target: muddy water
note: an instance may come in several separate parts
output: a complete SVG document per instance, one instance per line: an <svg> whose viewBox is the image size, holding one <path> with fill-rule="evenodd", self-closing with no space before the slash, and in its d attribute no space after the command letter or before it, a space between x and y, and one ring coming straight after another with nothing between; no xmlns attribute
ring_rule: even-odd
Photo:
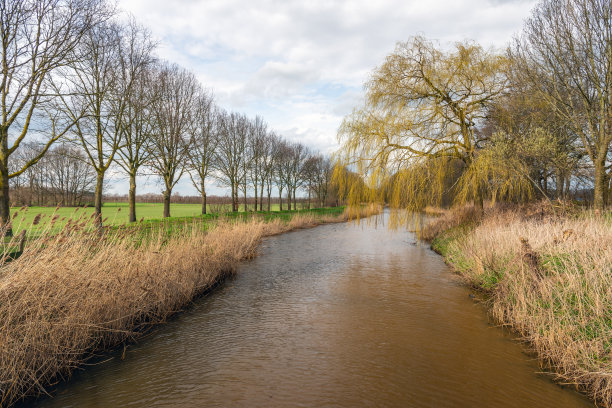
<svg viewBox="0 0 612 408"><path fill-rule="evenodd" d="M110 361L85 369L57 391L57 396L39 401L36 407L409 407L584 407L593 406L576 392L553 384L513 338L488 322L482 305L476 304L437 254L426 248L417 246L411 232L391 233L385 228L340 224L299 231L267 239L258 258L243 265L238 275L178 317L128 349L122 362L118 354Z"/></svg>

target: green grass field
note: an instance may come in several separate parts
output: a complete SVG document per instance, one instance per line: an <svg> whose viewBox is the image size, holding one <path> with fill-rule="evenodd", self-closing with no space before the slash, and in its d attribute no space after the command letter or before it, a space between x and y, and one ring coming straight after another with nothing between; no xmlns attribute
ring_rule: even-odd
<svg viewBox="0 0 612 408"><path fill-rule="evenodd" d="M17 207L11 208L13 230L16 235L23 230L27 230L27 236L36 235L46 232L60 231L69 221L81 223L86 222L91 223L94 210L92 207L83 208L65 207L40 207L32 206L22 210ZM128 203L105 203L102 210L104 225L111 226L118 226L128 224ZM163 221L163 203L136 203L136 215L138 220L142 220L146 223L157 223ZM201 204L171 204L171 221L201 216ZM217 218L219 209L226 214L229 210L230 206L209 205L207 218ZM285 211L279 213L279 204L273 204L271 210L276 213L274 217L287 218L294 212ZM235 217L240 215L228 213L229 217ZM39 217L38 223L34 225L35 217ZM55 222L51 221L55 218Z"/></svg>

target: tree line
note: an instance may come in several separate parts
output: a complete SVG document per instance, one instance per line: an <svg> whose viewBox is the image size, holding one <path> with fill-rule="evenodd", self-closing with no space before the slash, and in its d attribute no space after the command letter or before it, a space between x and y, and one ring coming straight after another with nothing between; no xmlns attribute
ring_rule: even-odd
<svg viewBox="0 0 612 408"><path fill-rule="evenodd" d="M104 184L111 166L118 166L129 178L129 221L136 221L136 192L138 175L149 174L157 176L163 184L164 217L169 217L172 192L179 180L188 176L201 197L202 213L206 212L206 180L215 180L230 189L232 210L237 211L241 200L246 209L247 196L252 194L257 208L270 210L271 195L277 192L281 208L296 208L297 192L302 190L322 206L327 201L332 171L331 160L299 143L289 142L271 130L262 117L250 118L244 114L226 111L216 104L212 92L204 87L190 70L155 57L156 44L148 30L104 0L0 0L0 32L3 67L0 93L2 109L0 125L0 220L3 226L10 222L11 192L15 203L79 205L90 198L92 190L95 210L100 223Z"/></svg>
<svg viewBox="0 0 612 408"><path fill-rule="evenodd" d="M352 189L353 201L375 198L386 201L397 207L418 210L430 204L474 202L480 208L485 199L494 200L522 201L537 198L543 199L588 197L595 208L600 210L612 203L612 5L608 0L541 0L504 52L484 48L474 41L459 42L449 49L420 35L398 44L395 51L374 71L365 86L366 102L345 118L339 133L342 160L357 170L367 182L367 189Z"/></svg>

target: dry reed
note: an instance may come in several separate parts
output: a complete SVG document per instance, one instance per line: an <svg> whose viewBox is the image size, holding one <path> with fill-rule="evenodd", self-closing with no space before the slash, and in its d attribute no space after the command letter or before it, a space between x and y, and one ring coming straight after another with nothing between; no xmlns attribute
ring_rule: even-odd
<svg viewBox="0 0 612 408"><path fill-rule="evenodd" d="M612 406L612 219L589 213L571 216L557 216L543 208L535 211L523 210L488 210L480 222L473 218L473 210L463 209L442 217L424 231L427 238L437 236L432 245L443 253L451 264L475 287L486 290L490 295L490 308L495 319L516 329L533 347L543 364L553 371L559 381L575 386L606 407Z"/></svg>
<svg viewBox="0 0 612 408"><path fill-rule="evenodd" d="M103 232L88 230L76 222L69 225L58 235L47 235L27 243L21 256L12 261L4 254L0 271L0 406L8 406L25 397L46 393L48 386L69 377L71 370L81 365L94 354L135 338L145 330L183 308L225 276L233 273L241 260L255 256L260 238L299 228L311 227L324 222L347 221L351 216L346 212L339 217L316 217L312 215L296 215L288 223L276 219L267 223L257 219L241 222L220 221L210 226L195 222L169 234L163 227L156 230L137 228ZM362 208L359 215L366 216L379 210L372 208Z"/></svg>

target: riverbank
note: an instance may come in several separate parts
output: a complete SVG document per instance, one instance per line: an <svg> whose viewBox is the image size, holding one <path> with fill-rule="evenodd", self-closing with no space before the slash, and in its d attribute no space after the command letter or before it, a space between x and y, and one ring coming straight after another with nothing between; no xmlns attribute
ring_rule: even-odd
<svg viewBox="0 0 612 408"><path fill-rule="evenodd" d="M432 248L441 254L470 285L484 293L492 315L499 323L511 326L533 347L545 369L553 371L558 381L564 384L572 384L605 407L612 407L612 220L609 216L577 211L564 211L562 215L549 206L487 209L480 217L471 207L447 212L424 228L421 234L424 239L431 241Z"/></svg>
<svg viewBox="0 0 612 408"><path fill-rule="evenodd" d="M357 216L366 217L379 211L372 207L361 209L358 214L346 211L339 216L312 213L296 215L287 220L279 218L267 219L259 214L245 219L220 219L212 223L194 219L189 223L155 228L135 227L106 230L102 233L79 228L77 223L58 234L42 236L28 242L19 258L11 262L5 257L0 274L0 407L9 406L26 397L44 394L49 386L69 378L72 370L83 365L88 358L136 338L156 324L163 322L171 315L189 305L192 300L235 271L239 261L256 256L258 244L263 237L329 222L341 222Z"/></svg>

